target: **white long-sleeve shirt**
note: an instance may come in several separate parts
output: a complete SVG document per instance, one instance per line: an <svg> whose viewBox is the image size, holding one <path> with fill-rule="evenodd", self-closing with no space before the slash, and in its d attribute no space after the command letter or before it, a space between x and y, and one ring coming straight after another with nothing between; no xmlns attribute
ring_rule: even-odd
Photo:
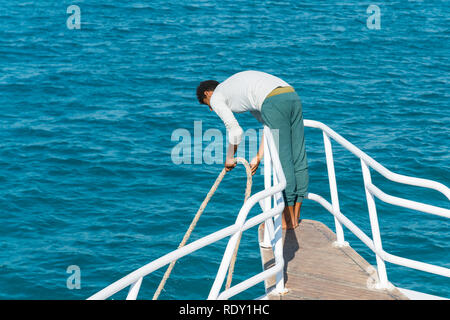
<svg viewBox="0 0 450 320"><path fill-rule="evenodd" d="M263 102L269 93L277 87L289 86L289 84L277 77L263 72L255 71L244 71L235 74L224 81L217 86L211 98L210 103L211 107L222 120L226 127L230 143L234 145L241 143L243 132L232 112L240 113L250 111L261 123L262 121L260 113Z"/></svg>

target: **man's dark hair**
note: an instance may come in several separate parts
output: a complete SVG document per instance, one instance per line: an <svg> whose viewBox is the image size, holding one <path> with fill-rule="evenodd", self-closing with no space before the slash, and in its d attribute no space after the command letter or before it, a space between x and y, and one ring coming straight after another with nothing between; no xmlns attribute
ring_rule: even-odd
<svg viewBox="0 0 450 320"><path fill-rule="evenodd" d="M200 104L205 104L202 100L206 97L204 93L206 91L214 91L215 89L219 84L219 82L214 80L207 80L202 82L201 82L197 88L196 95L197 93L198 102L199 100Z"/></svg>

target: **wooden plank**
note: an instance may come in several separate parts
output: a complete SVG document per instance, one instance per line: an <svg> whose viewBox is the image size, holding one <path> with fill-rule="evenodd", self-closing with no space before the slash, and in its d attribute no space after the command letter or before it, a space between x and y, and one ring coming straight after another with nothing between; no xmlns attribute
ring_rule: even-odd
<svg viewBox="0 0 450 320"><path fill-rule="evenodd" d="M270 294L269 299L293 300L305 300L309 299L322 300L408 300L397 288L385 289L375 289L374 284L376 283L377 275L375 269L354 250L350 247L336 247L332 244L336 239L335 234L321 222L310 220L301 220L299 227L293 230L283 231L284 254L285 264L284 272L285 286L289 291L284 295ZM272 248L264 248L260 248L263 265L265 270L274 265L274 260ZM265 281L266 288L269 292L275 285L275 276ZM259 227L259 238L262 243L263 230Z"/></svg>

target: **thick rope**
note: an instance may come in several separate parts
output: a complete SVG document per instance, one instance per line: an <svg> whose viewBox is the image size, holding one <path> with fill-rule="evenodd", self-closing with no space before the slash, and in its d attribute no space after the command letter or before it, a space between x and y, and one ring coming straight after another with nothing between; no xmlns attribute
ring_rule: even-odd
<svg viewBox="0 0 450 320"><path fill-rule="evenodd" d="M221 172L202 203L190 225L181 242L178 247L179 248L183 247L186 243L189 238L206 206L212 197L227 172L225 167ZM251 194L252 176L251 169L247 161L243 158L237 157L236 162L243 164L246 170L247 176L247 183L244 203L248 199ZM153 300L157 300L160 294L163 289L166 282L169 277L172 270L177 260L173 260L170 264L163 277L153 297ZM227 289L231 286L232 274L234 270L234 266L241 237L239 237L234 254L230 263L226 287Z"/></svg>

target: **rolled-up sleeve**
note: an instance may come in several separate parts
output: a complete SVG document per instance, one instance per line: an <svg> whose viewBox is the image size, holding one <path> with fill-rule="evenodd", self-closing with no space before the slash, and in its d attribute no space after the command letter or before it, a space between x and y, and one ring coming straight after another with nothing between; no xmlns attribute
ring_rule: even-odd
<svg viewBox="0 0 450 320"><path fill-rule="evenodd" d="M225 99L218 93L214 93L211 99L211 107L221 119L224 123L226 128L229 139L229 144L236 145L240 144L243 135L243 131L236 119L233 113L226 104Z"/></svg>

